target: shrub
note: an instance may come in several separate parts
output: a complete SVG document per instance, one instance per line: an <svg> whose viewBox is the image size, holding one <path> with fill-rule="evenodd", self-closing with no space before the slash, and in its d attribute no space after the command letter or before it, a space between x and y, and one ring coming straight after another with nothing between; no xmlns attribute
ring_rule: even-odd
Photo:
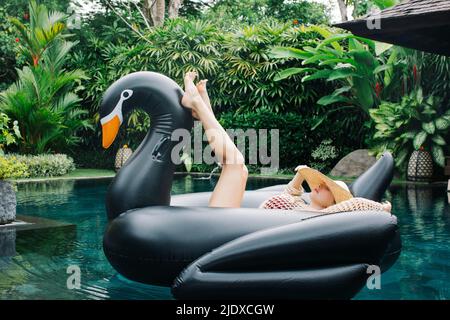
<svg viewBox="0 0 450 320"><path fill-rule="evenodd" d="M226 113L222 115L219 121L226 128L239 128L244 130L252 128L257 129L279 129L279 146L280 168L291 170L300 164L305 164L310 165L314 163L318 163L322 164L320 169L325 171L331 169L335 160L344 153L349 151L348 145L338 142L339 135L331 130L326 132L317 130L311 131L311 121L307 116L296 113L277 113L266 110L256 110L258 111L238 114L233 112ZM318 142L326 139L331 140L321 147ZM326 146L329 150L324 154L323 150ZM268 143L268 153L270 153L270 141ZM330 145L332 144L341 146L338 148ZM270 134L268 131L268 138L270 139ZM341 135L347 135L345 132ZM248 154L246 150L246 159ZM334 141L329 138L333 137Z"/></svg>
<svg viewBox="0 0 450 320"><path fill-rule="evenodd" d="M375 123L376 132L373 137L371 145L371 150L374 154L378 155L387 150L391 151L394 156L396 165L401 173L405 173L406 169L405 163L414 150L424 149L430 152L435 163L442 167L445 167L445 155L448 150L447 142L444 138L450 129L450 111L446 102L443 102L442 99L431 95L424 97L421 87L407 96L403 96L401 103L383 102L379 108L371 111L371 116Z"/></svg>
<svg viewBox="0 0 450 320"><path fill-rule="evenodd" d="M27 165L19 160L14 156L0 156L0 179L21 178L29 176L28 169Z"/></svg>
<svg viewBox="0 0 450 320"><path fill-rule="evenodd" d="M334 140L330 139L325 139L313 150L311 156L315 161L310 164L310 166L320 171L324 171L325 169L330 167L330 166L338 156L337 147L332 144Z"/></svg>
<svg viewBox="0 0 450 320"><path fill-rule="evenodd" d="M305 84L300 81L302 77L296 77L280 82L273 81L275 77L281 69L293 66L293 61L271 58L269 55L273 46L306 46L315 45L317 34L310 32L304 32L302 28L273 21L266 21L255 25L241 27L228 33L224 36L223 47L223 55L219 58L224 61L224 70L214 76L215 80L214 85L220 90L212 96L221 109L247 111L252 111L262 108L277 112L297 111L311 105L324 92L321 84Z"/></svg>
<svg viewBox="0 0 450 320"><path fill-rule="evenodd" d="M29 178L40 177L45 177L60 176L69 173L75 169L75 165L73 159L64 154L56 154L28 155L17 155L8 154L4 158L8 160L18 162L26 168L27 175L21 175L14 177L16 178L31 177Z"/></svg>
<svg viewBox="0 0 450 320"><path fill-rule="evenodd" d="M4 148L9 145L14 144L17 142L16 138L20 138L21 137L17 120L12 123L12 127L10 124L10 120L9 117L5 114L1 112L0 113L0 154L1 156L4 152Z"/></svg>

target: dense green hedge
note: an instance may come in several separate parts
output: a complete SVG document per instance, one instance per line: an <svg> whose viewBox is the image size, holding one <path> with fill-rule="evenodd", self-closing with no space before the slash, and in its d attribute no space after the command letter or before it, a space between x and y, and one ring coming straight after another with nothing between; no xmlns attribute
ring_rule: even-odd
<svg viewBox="0 0 450 320"><path fill-rule="evenodd" d="M8 154L0 157L0 179L15 178L25 178L44 177L59 176L67 174L75 169L75 165L73 159L64 154L53 154L31 155L24 155Z"/></svg>
<svg viewBox="0 0 450 320"><path fill-rule="evenodd" d="M312 124L311 120L305 115L291 112L285 113L277 113L267 110L258 110L254 112L242 113L229 112L221 115L220 121L224 128L239 128L244 130L249 129L279 129L279 148L280 168L288 169L290 171L298 165L303 164L309 165L325 171L330 170L342 156L354 149L353 143L350 139L346 139L347 134L332 127L332 123L326 124L330 131L318 130L311 130ZM270 155L270 147L268 149Z"/></svg>

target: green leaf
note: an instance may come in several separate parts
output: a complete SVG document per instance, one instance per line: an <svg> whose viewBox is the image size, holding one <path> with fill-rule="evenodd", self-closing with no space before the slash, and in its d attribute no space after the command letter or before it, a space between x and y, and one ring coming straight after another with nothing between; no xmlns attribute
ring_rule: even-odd
<svg viewBox="0 0 450 320"><path fill-rule="evenodd" d="M320 26L313 25L306 28L309 30L315 31L316 32L326 39L331 37L334 34L325 28ZM334 47L333 48L339 51L343 51L342 47L340 46L338 42L333 42L330 44Z"/></svg>
<svg viewBox="0 0 450 320"><path fill-rule="evenodd" d="M370 48L374 49L375 47L374 41L364 38L348 33L349 34L336 34L329 37L328 37L317 46L317 49L320 49L328 44L339 44L339 41L346 39L356 39L367 44ZM342 49L339 50L342 51Z"/></svg>
<svg viewBox="0 0 450 320"><path fill-rule="evenodd" d="M396 164L397 166L401 166L406 159L409 153L407 148L402 148L398 153L396 157Z"/></svg>
<svg viewBox="0 0 450 320"><path fill-rule="evenodd" d="M6 144L9 145L15 143L16 140L15 139L13 135L8 133L6 135Z"/></svg>
<svg viewBox="0 0 450 320"><path fill-rule="evenodd" d="M332 59L325 60L319 63L319 66L327 65L331 65L340 63L347 64L351 64L355 66L356 62L352 59L338 58L334 58Z"/></svg>
<svg viewBox="0 0 450 320"><path fill-rule="evenodd" d="M374 3L382 10L393 6L397 4L398 2L398 0L373 0Z"/></svg>
<svg viewBox="0 0 450 320"><path fill-rule="evenodd" d="M365 78L360 78L354 77L353 79L354 85L355 90L356 88L356 96L362 108L363 108L367 113L370 108L372 108L375 102L374 101L373 90L369 81Z"/></svg>
<svg viewBox="0 0 450 320"><path fill-rule="evenodd" d="M432 137L432 140L435 144L443 146L446 145L446 142L444 138L440 135L436 135Z"/></svg>
<svg viewBox="0 0 450 320"><path fill-rule="evenodd" d="M349 40L349 49L352 50L364 50L364 48L360 42L355 39L351 38L347 40Z"/></svg>
<svg viewBox="0 0 450 320"><path fill-rule="evenodd" d="M393 70L393 66L389 64L384 64L379 66L374 69L373 74L377 74L384 71L389 70Z"/></svg>
<svg viewBox="0 0 450 320"><path fill-rule="evenodd" d="M444 118L440 118L435 121L435 123L436 129L441 130L446 130L450 125L450 121Z"/></svg>
<svg viewBox="0 0 450 320"><path fill-rule="evenodd" d="M428 135L427 134L425 131L420 131L416 136L413 141L413 145L415 149L416 150L417 150L423 145L426 140Z"/></svg>
<svg viewBox="0 0 450 320"><path fill-rule="evenodd" d="M394 46L391 44L381 42L377 41L375 41L375 52L376 56L379 56L388 50Z"/></svg>
<svg viewBox="0 0 450 320"><path fill-rule="evenodd" d="M433 145L431 152L434 160L439 166L444 167L445 167L445 158L443 150L441 146L437 145Z"/></svg>
<svg viewBox="0 0 450 320"><path fill-rule="evenodd" d="M340 79L350 77L358 76L358 74L353 71L355 70L348 68L339 68L341 69L334 70L329 76L327 80L327 81L331 81Z"/></svg>
<svg viewBox="0 0 450 320"><path fill-rule="evenodd" d="M289 68L281 71L274 77L274 81L278 81L289 77L293 75L307 72L311 72L316 71L316 69L310 68L297 68L293 67L295 68Z"/></svg>
<svg viewBox="0 0 450 320"><path fill-rule="evenodd" d="M349 91L353 88L350 86L345 86L340 88L339 88L335 90L332 94L334 96L336 96Z"/></svg>
<svg viewBox="0 0 450 320"><path fill-rule="evenodd" d="M330 95L323 97L317 101L317 104L325 106L326 105L332 104L338 102L342 102L349 103L352 101L346 97L342 96Z"/></svg>
<svg viewBox="0 0 450 320"><path fill-rule="evenodd" d="M365 73L368 76L373 74L373 70L377 67L378 63L374 57L372 53L366 50L355 50L348 53L352 55L359 66L359 69Z"/></svg>
<svg viewBox="0 0 450 320"><path fill-rule="evenodd" d="M325 60L334 58L335 57L328 54L318 54L316 55L315 55L310 58L306 59L307 60L302 61L302 65L311 64L321 60Z"/></svg>
<svg viewBox="0 0 450 320"><path fill-rule="evenodd" d="M313 53L307 52L296 48L288 47L283 47L279 46L277 47L272 47L272 48L268 55L273 58L293 58L300 59L302 60L307 59L313 56Z"/></svg>
<svg viewBox="0 0 450 320"><path fill-rule="evenodd" d="M422 123L422 129L427 133L431 135L434 134L435 130L435 126L433 121L426 123Z"/></svg>
<svg viewBox="0 0 450 320"><path fill-rule="evenodd" d="M422 88L418 88L416 92L416 98L418 103L421 104L423 103L423 93Z"/></svg>
<svg viewBox="0 0 450 320"><path fill-rule="evenodd" d="M313 74L302 78L302 82L304 82L319 79L324 79L328 78L332 71L333 70L319 70Z"/></svg>

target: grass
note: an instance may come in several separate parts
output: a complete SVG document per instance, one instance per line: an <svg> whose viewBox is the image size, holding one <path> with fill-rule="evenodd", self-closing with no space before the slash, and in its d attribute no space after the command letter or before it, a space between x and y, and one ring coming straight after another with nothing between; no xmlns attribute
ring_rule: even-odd
<svg viewBox="0 0 450 320"><path fill-rule="evenodd" d="M115 171L114 170L100 169L75 169L75 170L61 177L94 177L111 176L111 177L115 175Z"/></svg>

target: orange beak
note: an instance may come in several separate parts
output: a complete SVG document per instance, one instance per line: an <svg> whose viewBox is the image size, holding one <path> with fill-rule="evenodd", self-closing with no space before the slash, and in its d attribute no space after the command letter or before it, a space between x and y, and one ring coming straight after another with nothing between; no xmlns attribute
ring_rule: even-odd
<svg viewBox="0 0 450 320"><path fill-rule="evenodd" d="M114 118L107 122L103 124L102 125L102 142L103 148L107 149L114 141L116 137L119 130L120 122L119 117L116 115Z"/></svg>

